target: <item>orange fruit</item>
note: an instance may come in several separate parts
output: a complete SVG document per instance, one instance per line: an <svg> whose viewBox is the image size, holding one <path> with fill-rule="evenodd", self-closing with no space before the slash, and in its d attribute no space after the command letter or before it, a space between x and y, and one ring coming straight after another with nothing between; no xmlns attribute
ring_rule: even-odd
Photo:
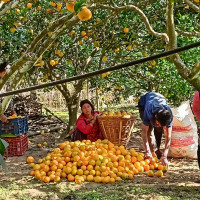
<svg viewBox="0 0 200 200"><path fill-rule="evenodd" d="M95 170L90 170L89 174L94 176L96 174Z"/></svg>
<svg viewBox="0 0 200 200"><path fill-rule="evenodd" d="M87 177L87 181L92 182L94 179L93 175L88 175Z"/></svg>
<svg viewBox="0 0 200 200"><path fill-rule="evenodd" d="M67 176L68 175L64 172L62 172L61 175L62 178L66 178Z"/></svg>
<svg viewBox="0 0 200 200"><path fill-rule="evenodd" d="M53 174L49 175L50 181L54 181L55 176L56 175Z"/></svg>
<svg viewBox="0 0 200 200"><path fill-rule="evenodd" d="M137 158L138 161L143 161L144 159L145 158L141 155L138 155Z"/></svg>
<svg viewBox="0 0 200 200"><path fill-rule="evenodd" d="M86 21L92 18L92 12L85 6L83 7L82 7L81 11L77 14L78 18L82 21Z"/></svg>
<svg viewBox="0 0 200 200"><path fill-rule="evenodd" d="M150 160L148 159L143 160L145 161L145 163L149 165L150 164Z"/></svg>
<svg viewBox="0 0 200 200"><path fill-rule="evenodd" d="M55 174L55 176L59 176L60 177L61 176L61 172L60 171L56 171Z"/></svg>
<svg viewBox="0 0 200 200"><path fill-rule="evenodd" d="M60 182L60 176L56 176L55 174L54 181L56 182Z"/></svg>
<svg viewBox="0 0 200 200"><path fill-rule="evenodd" d="M76 178L72 175L70 173L67 177L67 178L69 182L73 182L75 179Z"/></svg>
<svg viewBox="0 0 200 200"><path fill-rule="evenodd" d="M163 166L163 169L162 170L164 173L168 171L168 167L167 166Z"/></svg>
<svg viewBox="0 0 200 200"><path fill-rule="evenodd" d="M58 169L62 169L63 168L63 164L59 163L57 166Z"/></svg>
<svg viewBox="0 0 200 200"><path fill-rule="evenodd" d="M75 162L76 162L80 160L80 157L77 155L76 155L73 157L74 161Z"/></svg>
<svg viewBox="0 0 200 200"><path fill-rule="evenodd" d="M31 176L35 176L35 171L33 169L30 173Z"/></svg>
<svg viewBox="0 0 200 200"><path fill-rule="evenodd" d="M154 168L155 168L153 164L148 165L150 166L150 170L154 170Z"/></svg>
<svg viewBox="0 0 200 200"><path fill-rule="evenodd" d="M89 165L87 166L87 170L90 170L88 171L93 170L93 166L92 165Z"/></svg>
<svg viewBox="0 0 200 200"><path fill-rule="evenodd" d="M74 4L66 3L66 7L68 11L73 12L75 12L74 8Z"/></svg>
<svg viewBox="0 0 200 200"><path fill-rule="evenodd" d="M104 177L108 176L108 172L106 171L105 171L101 173L101 176Z"/></svg>
<svg viewBox="0 0 200 200"><path fill-rule="evenodd" d="M32 4L31 3L27 3L27 8L30 8L28 9L32 8Z"/></svg>
<svg viewBox="0 0 200 200"><path fill-rule="evenodd" d="M144 171L149 171L150 167L149 165L144 165Z"/></svg>
<svg viewBox="0 0 200 200"><path fill-rule="evenodd" d="M48 172L50 169L48 165L45 165L42 169L44 170L42 171Z"/></svg>
<svg viewBox="0 0 200 200"><path fill-rule="evenodd" d="M89 175L90 171L89 170L85 170L84 173L84 175Z"/></svg>
<svg viewBox="0 0 200 200"><path fill-rule="evenodd" d="M95 160L91 160L93 159L89 160L89 165L95 166L94 165L96 164Z"/></svg>
<svg viewBox="0 0 200 200"><path fill-rule="evenodd" d="M72 170L72 168L70 167L66 167L62 169L64 170L63 171L67 173L68 174L70 174Z"/></svg>
<svg viewBox="0 0 200 200"><path fill-rule="evenodd" d="M76 184L81 184L82 182L83 181L79 178L76 178L75 181Z"/></svg>
<svg viewBox="0 0 200 200"><path fill-rule="evenodd" d="M50 167L51 171L56 171L57 170L57 166L55 165L53 165Z"/></svg>
<svg viewBox="0 0 200 200"><path fill-rule="evenodd" d="M103 177L102 179L102 183L109 183L110 181L110 176L106 176L108 177Z"/></svg>
<svg viewBox="0 0 200 200"><path fill-rule="evenodd" d="M145 164L146 164L144 160L143 160L141 161L140 162L141 166L145 166Z"/></svg>
<svg viewBox="0 0 200 200"><path fill-rule="evenodd" d="M158 165L158 170L163 170L163 165L161 164Z"/></svg>
<svg viewBox="0 0 200 200"><path fill-rule="evenodd" d="M66 146L68 144L62 143L60 145L60 149L62 149L63 150ZM60 52L59 53L60 55Z"/></svg>
<svg viewBox="0 0 200 200"><path fill-rule="evenodd" d="M154 169L158 169L158 164L156 163L154 163Z"/></svg>
<svg viewBox="0 0 200 200"><path fill-rule="evenodd" d="M82 169L78 169L77 171L77 175L83 175L83 170Z"/></svg>
<svg viewBox="0 0 200 200"><path fill-rule="evenodd" d="M58 165L58 161L56 160L52 160L51 165L53 165L57 166Z"/></svg>
<svg viewBox="0 0 200 200"><path fill-rule="evenodd" d="M158 177L162 177L163 175L163 171L162 170L158 170L156 173L157 178Z"/></svg>
<svg viewBox="0 0 200 200"><path fill-rule="evenodd" d="M34 162L34 158L32 156L28 156L26 161L28 162L26 163L33 163Z"/></svg>
<svg viewBox="0 0 200 200"><path fill-rule="evenodd" d="M137 157L133 156L131 159L131 162L134 163L137 161Z"/></svg>
<svg viewBox="0 0 200 200"><path fill-rule="evenodd" d="M86 36L86 32L85 31L81 31L81 36Z"/></svg>
<svg viewBox="0 0 200 200"><path fill-rule="evenodd" d="M99 183L102 181L102 177L98 176L97 176L95 177L94 178L94 182Z"/></svg>
<svg viewBox="0 0 200 200"><path fill-rule="evenodd" d="M140 161L139 163L138 161L134 163L134 165L137 169L141 166L140 163Z"/></svg>
<svg viewBox="0 0 200 200"><path fill-rule="evenodd" d="M33 168L33 166L36 164L34 163L30 163L29 166Z"/></svg>
<svg viewBox="0 0 200 200"><path fill-rule="evenodd" d="M64 161L67 163L71 160L70 159L69 157L65 157Z"/></svg>
<svg viewBox="0 0 200 200"><path fill-rule="evenodd" d="M153 177L154 176L154 172L151 170L150 169L147 173L147 174L149 177Z"/></svg>
<svg viewBox="0 0 200 200"><path fill-rule="evenodd" d="M42 10L41 9L41 7L39 6L35 9L38 11Z"/></svg>
<svg viewBox="0 0 200 200"><path fill-rule="evenodd" d="M129 29L128 28L124 28L124 33L128 33L129 31Z"/></svg>
<svg viewBox="0 0 200 200"><path fill-rule="evenodd" d="M43 180L45 183L49 183L50 181L50 177L46 176L45 176Z"/></svg>
<svg viewBox="0 0 200 200"><path fill-rule="evenodd" d="M33 166L33 170L39 170L41 168L39 164L36 164Z"/></svg>

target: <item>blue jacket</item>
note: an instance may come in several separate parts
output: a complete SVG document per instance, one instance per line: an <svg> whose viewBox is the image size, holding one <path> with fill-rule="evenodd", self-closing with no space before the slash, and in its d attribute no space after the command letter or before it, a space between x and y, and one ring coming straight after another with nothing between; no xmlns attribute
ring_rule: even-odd
<svg viewBox="0 0 200 200"><path fill-rule="evenodd" d="M172 112L166 101L165 97L162 95L158 93L154 92L149 92L147 93L141 97L138 103L138 107L142 107L144 108L143 123L144 125L149 126L150 124L154 126L156 126L155 123L155 114L160 110L167 110L172 113ZM167 127L171 127L173 123L173 117L170 123Z"/></svg>

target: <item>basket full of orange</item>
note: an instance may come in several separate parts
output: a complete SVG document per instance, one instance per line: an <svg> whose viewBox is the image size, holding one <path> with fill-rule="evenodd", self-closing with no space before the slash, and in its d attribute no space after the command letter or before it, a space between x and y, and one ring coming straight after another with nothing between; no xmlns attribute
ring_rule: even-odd
<svg viewBox="0 0 200 200"><path fill-rule="evenodd" d="M100 129L104 137L114 144L117 145L122 145L127 146L128 142L130 138L131 132L133 131L134 123L135 119L136 121L136 116L130 113L128 113L124 111L119 111L115 112L109 111L111 112L103 112L101 116L98 117L98 121L99 123Z"/></svg>

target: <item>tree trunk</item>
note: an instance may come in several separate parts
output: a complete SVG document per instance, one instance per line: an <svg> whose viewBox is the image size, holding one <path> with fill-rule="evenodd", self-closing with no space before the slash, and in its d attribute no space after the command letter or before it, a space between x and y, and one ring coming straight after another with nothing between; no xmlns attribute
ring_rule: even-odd
<svg viewBox="0 0 200 200"><path fill-rule="evenodd" d="M76 96L75 99L73 95L73 99L70 104L69 101L66 101L66 104L68 108L69 117L69 121L67 129L67 136L75 127L75 126L77 118L78 106L79 106L80 96L81 95L77 94L77 98ZM61 135L61 139L62 138L66 137L66 133L65 133Z"/></svg>

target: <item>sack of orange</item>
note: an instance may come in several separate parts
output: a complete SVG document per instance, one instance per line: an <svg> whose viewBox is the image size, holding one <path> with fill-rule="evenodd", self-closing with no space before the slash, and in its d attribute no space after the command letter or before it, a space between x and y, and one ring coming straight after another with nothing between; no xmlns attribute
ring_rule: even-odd
<svg viewBox="0 0 200 200"><path fill-rule="evenodd" d="M156 159L150 160L144 158L144 153L137 152L133 149L128 150L123 146L116 146L107 140L97 140L96 142L92 142L89 140L85 140L81 142L79 141L71 142L67 141L61 144L59 148L55 148L52 153L48 153L46 157L39 159L37 163L34 163L34 159L31 155L27 159L27 161L33 169L30 173L30 175L43 182L47 183L51 181L54 182L59 182L61 178L66 179L71 182L75 182L79 184L85 181L101 183L113 183L116 181L120 181L123 179L127 179L132 180L134 176L141 172L162 168Z"/></svg>

